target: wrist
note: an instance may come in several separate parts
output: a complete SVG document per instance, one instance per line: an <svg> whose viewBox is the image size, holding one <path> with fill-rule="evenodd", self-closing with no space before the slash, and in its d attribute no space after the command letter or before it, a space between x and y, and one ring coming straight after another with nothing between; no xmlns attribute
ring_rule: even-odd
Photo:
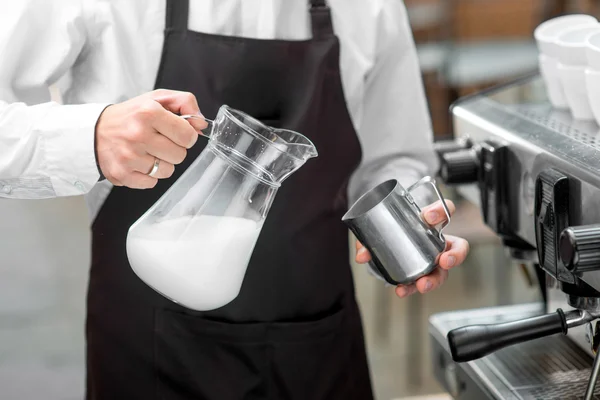
<svg viewBox="0 0 600 400"><path fill-rule="evenodd" d="M94 132L94 153L96 165L98 170L99 176L98 182L100 182L106 180L106 178L104 175L100 166L98 155L97 143L98 139L98 126L101 118L104 113L112 104L108 104L102 111L99 116L97 121L96 122Z"/></svg>
<svg viewBox="0 0 600 400"><path fill-rule="evenodd" d="M46 159L46 171L58 196L82 195L88 192L97 182L99 176L94 153L94 142L95 128L99 115L106 106L105 104L82 104L80 105L58 105L52 108L39 123L44 126L43 147Z"/></svg>

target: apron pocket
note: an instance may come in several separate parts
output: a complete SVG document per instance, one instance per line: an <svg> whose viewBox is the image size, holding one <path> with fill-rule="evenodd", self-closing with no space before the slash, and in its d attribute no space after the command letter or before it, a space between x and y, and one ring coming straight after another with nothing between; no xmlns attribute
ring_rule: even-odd
<svg viewBox="0 0 600 400"><path fill-rule="evenodd" d="M155 363L158 398L162 400L237 400L334 399L342 387L347 387L347 369L352 368L348 363L351 343L343 327L344 311L339 311L315 321L306 322L264 323L231 323L214 321L175 311L163 309L156 312L155 327Z"/></svg>
<svg viewBox="0 0 600 400"><path fill-rule="evenodd" d="M273 340L270 344L270 387L271 399L284 400L325 400L350 399L354 398L350 392L351 384L351 373L353 366L351 362L352 346L352 340L355 336L355 332L350 329L350 325L346 321L346 313L342 310L326 318L302 327L303 323L297 324L293 323L275 324L271 336ZM299 333L304 330L305 336Z"/></svg>
<svg viewBox="0 0 600 400"><path fill-rule="evenodd" d="M155 364L157 376L157 397L162 400L261 400L267 397L267 386L264 377L267 372L267 346L262 340L264 328L261 324L233 324L217 322L170 310L157 310L155 324Z"/></svg>

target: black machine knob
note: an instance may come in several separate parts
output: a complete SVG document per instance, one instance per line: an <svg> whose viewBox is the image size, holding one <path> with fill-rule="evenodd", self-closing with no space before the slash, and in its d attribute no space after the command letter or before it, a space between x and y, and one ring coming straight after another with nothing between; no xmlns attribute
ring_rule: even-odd
<svg viewBox="0 0 600 400"><path fill-rule="evenodd" d="M442 154L440 158L441 164L440 175L443 181L448 184L459 184L474 183L478 181L480 161L476 150L472 149L466 149Z"/></svg>
<svg viewBox="0 0 600 400"><path fill-rule="evenodd" d="M470 148L472 146L472 142L470 138L460 138L455 140L449 140L439 141L435 142L434 147L435 151L440 157L445 154L449 152L453 152L462 150Z"/></svg>
<svg viewBox="0 0 600 400"><path fill-rule="evenodd" d="M559 242L559 252L561 260L568 269L574 272L579 272L595 270L600 270L600 225L590 225L586 226L570 227L562 231Z"/></svg>

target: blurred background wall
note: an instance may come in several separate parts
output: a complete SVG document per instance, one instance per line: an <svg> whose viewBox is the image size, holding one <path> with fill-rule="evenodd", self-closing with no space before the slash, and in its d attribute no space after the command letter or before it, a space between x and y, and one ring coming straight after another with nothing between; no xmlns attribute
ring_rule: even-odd
<svg viewBox="0 0 600 400"><path fill-rule="evenodd" d="M448 111L450 104L458 98L507 81L537 69L537 56L532 34L535 27L545 20L567 13L583 13L600 16L600 2L596 0L405 0L419 55L424 82L428 97L436 138L445 138L451 135L451 126Z"/></svg>

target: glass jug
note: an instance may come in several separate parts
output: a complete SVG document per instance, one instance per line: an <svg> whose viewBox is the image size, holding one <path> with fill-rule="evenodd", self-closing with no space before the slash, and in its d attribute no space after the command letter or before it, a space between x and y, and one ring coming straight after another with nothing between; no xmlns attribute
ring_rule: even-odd
<svg viewBox="0 0 600 400"><path fill-rule="evenodd" d="M244 113L223 105L214 121L207 120L211 125L207 146L185 172L147 212L130 227L127 238L127 253L131 267L140 279L163 296L192 310L203 311L220 308L236 298L240 290L246 269L266 216L281 183L309 159L317 156L316 148L307 137L293 131L271 128ZM188 115L182 118L194 118Z"/></svg>

